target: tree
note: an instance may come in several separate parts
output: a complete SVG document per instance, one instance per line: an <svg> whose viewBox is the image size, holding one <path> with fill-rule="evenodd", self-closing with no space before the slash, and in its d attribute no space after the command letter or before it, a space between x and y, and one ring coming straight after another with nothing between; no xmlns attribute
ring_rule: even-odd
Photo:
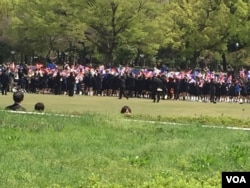
<svg viewBox="0 0 250 188"><path fill-rule="evenodd" d="M191 62L190 66L196 66L197 60L201 56L214 58L218 60L222 59L226 63L228 52L234 51L234 45L237 41L240 45L239 50L243 49L247 50L249 46L250 38L248 33L250 25L249 8L250 5L249 0L177 0L173 1L167 0L129 0L125 1L117 0L30 0L1 0L0 5L2 9L0 12L0 37L6 41L18 51L31 56L35 54L37 55L48 56L64 51L68 51L70 56L74 57L78 54L82 62L88 54L94 55L98 60L106 64L118 64L136 60L140 54L144 54L144 60L153 60L158 53L158 58L173 62L180 61ZM244 56L239 56L247 60L247 51L244 51Z"/></svg>
<svg viewBox="0 0 250 188"><path fill-rule="evenodd" d="M139 48L140 50L144 50L149 53L153 49L154 53L158 50L159 46L156 41L153 41L154 36L152 35L155 30L154 25L158 24L152 20L156 17L151 15L157 12L152 9L152 8L155 3L152 4L150 1L134 0L123 1L113 0L96 0L94 1L90 1L85 11L86 15L85 19L86 23L89 27L85 33L87 39L93 43L96 47L98 51L104 55L104 62L107 64L113 64L114 60L114 54L120 46L131 46L128 48Z"/></svg>
<svg viewBox="0 0 250 188"><path fill-rule="evenodd" d="M196 60L202 53L207 52L211 50L216 52L223 52L227 50L227 41L230 36L229 32L230 28L230 10L222 1L216 0L203 1L191 0L180 0L178 1L172 1L166 4L166 14L162 16L164 16L171 27L172 31L170 30L168 33L171 37L168 38L162 48L169 48L174 50L178 50L181 52L182 56L186 58L186 60L191 62L192 66L196 66Z"/></svg>
<svg viewBox="0 0 250 188"><path fill-rule="evenodd" d="M84 23L82 23L77 19L75 17L76 11L72 8L70 3L65 0L35 0L31 1L25 0L20 0L17 5L14 16L12 17L11 30L12 37L16 39L16 46L18 46L20 51L27 54L38 53L44 56L49 56L51 52L56 51L62 51L68 48L78 42L83 37Z"/></svg>
<svg viewBox="0 0 250 188"><path fill-rule="evenodd" d="M1 64L10 59L11 55L11 42L10 44L11 39L7 36L7 29L10 23L11 16L16 4L16 0L4 0L0 1L0 47L0 62Z"/></svg>

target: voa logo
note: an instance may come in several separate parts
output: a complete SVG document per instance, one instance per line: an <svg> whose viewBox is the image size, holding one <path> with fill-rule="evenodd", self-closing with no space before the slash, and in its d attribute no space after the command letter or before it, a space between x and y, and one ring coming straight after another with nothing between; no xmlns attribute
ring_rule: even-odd
<svg viewBox="0 0 250 188"><path fill-rule="evenodd" d="M242 183L246 183L245 177L243 176L226 176L226 179L228 183L233 183L237 184Z"/></svg>

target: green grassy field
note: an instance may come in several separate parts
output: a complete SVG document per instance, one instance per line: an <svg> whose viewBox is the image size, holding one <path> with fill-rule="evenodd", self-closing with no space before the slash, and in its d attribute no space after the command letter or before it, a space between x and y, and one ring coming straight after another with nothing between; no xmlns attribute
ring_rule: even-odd
<svg viewBox="0 0 250 188"><path fill-rule="evenodd" d="M145 99L131 98L127 101L124 97L121 101L116 97L108 97L86 96L78 96L70 97L62 95L60 96L51 95L35 94L26 94L24 100L22 104L28 111L32 111L34 108L34 104L39 101L44 103L46 107L46 112L69 113L76 113L93 112L97 113L114 115L118 114L120 110L123 105L129 105L132 109L133 114L138 115L142 114L147 115L154 117L160 116L165 117L180 117L178 116L193 117L206 116L217 117L226 116L234 118L245 119L250 119L250 104L217 103L218 104L208 103L193 102L183 101L175 101L163 100L158 103L154 103L149 99ZM12 103L12 94L10 93L6 96L0 96L0 107L4 107Z"/></svg>
<svg viewBox="0 0 250 188"><path fill-rule="evenodd" d="M217 126L216 119L221 118L220 123L227 126L231 125L249 127L248 104L232 104L220 103L216 104L178 101L162 101L158 103L153 103L147 99L125 99L119 100L114 97L100 97L78 96L73 97L48 95L36 95L26 94L22 104L28 111L32 111L36 102L44 102L46 106L46 114L23 114L0 111L0 187L96 187L156 188L163 187L178 188L182 187L197 188L221 187L221 171L250 171L250 131L205 127L201 125L211 122ZM130 105L134 114L130 117L125 117L118 112L123 105ZM1 96L1 107L12 103L12 96ZM81 116L65 115L61 117L60 113L67 114L76 114ZM158 122L166 119L172 122L168 123ZM185 124L171 124L177 121ZM146 120L157 120L152 123ZM230 116L234 117L228 121Z"/></svg>
<svg viewBox="0 0 250 188"><path fill-rule="evenodd" d="M113 116L86 114L81 117L27 114L15 114L2 111L0 115L1 134L0 139L1 148L0 177L0 187L7 187L156 187L220 187L220 172L225 171L246 171L250 169L250 145L249 141L250 135L248 131L206 128L196 125L180 126L168 124L142 122L135 122L120 116Z"/></svg>

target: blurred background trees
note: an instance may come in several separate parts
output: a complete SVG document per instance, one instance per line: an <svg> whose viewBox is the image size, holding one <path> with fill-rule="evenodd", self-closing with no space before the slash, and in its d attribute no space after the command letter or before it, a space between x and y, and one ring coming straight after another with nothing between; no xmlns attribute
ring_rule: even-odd
<svg viewBox="0 0 250 188"><path fill-rule="evenodd" d="M3 0L0 3L0 63L14 60L23 63L33 63L37 59L56 59L60 64L64 62L86 64L102 64L115 66L122 65L152 67L156 65L163 65L173 68L177 67L184 69L197 67L201 68L208 67L214 70L226 70L229 65L236 69L250 68L250 57L249 53L250 47L250 0L210 0L206 1L200 0L130 0L124 1L112 0Z"/></svg>

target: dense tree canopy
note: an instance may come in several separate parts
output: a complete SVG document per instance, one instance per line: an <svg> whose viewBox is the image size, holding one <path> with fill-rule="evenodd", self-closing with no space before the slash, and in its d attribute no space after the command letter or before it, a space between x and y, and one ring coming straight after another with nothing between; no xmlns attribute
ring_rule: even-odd
<svg viewBox="0 0 250 188"><path fill-rule="evenodd" d="M96 62L100 62L106 64L125 64L133 62L137 62L143 57L147 64L152 66L158 61L165 63L173 62L173 66L182 64L184 67L201 65L200 62L201 58L207 65L212 65L212 61L218 64L223 61L233 65L235 64L249 66L250 62L248 53L250 48L249 44L250 40L249 34L250 28L250 4L249 0L163 0L129 0L125 1L115 0L13 0L1 0L0 5L0 42L10 47L7 49L14 49L19 53L29 56L38 55L45 57L51 57L67 51L75 60L80 59L80 63L85 63L87 57L93 57Z"/></svg>

